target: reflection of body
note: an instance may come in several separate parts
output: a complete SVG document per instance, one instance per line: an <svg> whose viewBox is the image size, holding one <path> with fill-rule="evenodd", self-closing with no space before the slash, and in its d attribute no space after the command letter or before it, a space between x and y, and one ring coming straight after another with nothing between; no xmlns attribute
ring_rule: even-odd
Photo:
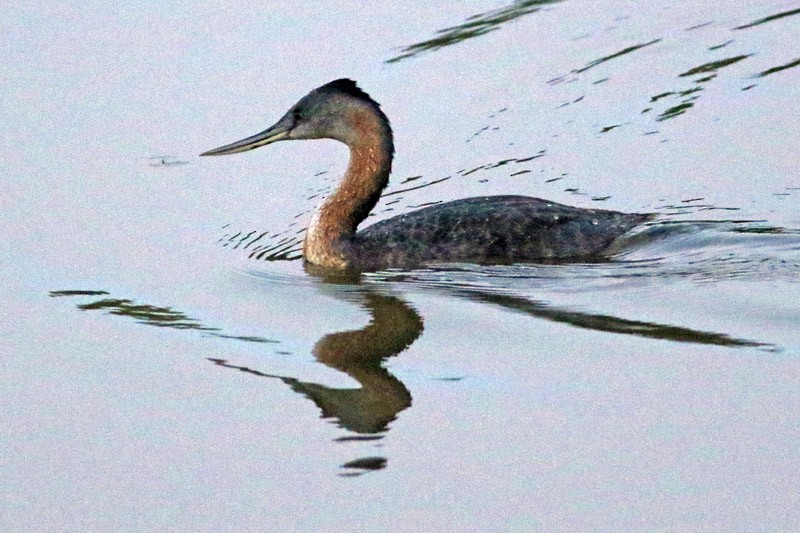
<svg viewBox="0 0 800 533"><path fill-rule="evenodd" d="M372 318L363 329L327 334L317 342L313 351L319 361L350 376L360 384L360 389L334 389L284 376L279 376L233 364L221 359L210 359L220 366L237 369L259 376L278 378L316 403L326 417L336 418L342 426L354 432L367 434L383 432L397 414L411 405L411 396L405 385L381 366L386 359L402 352L420 336L423 330L423 320L410 305L397 297L375 293L358 285L344 298L365 308ZM437 288L447 295L498 306L534 317L585 329L681 342L710 345L774 348L775 346L753 340L731 337L724 334L644 321L631 320L556 307L520 296L499 293L473 288L452 286ZM130 300L109 297L105 291L52 291L50 296L92 296L101 298L78 305L78 309L103 311L160 327L200 331L207 335L233 340L268 343L277 342L266 338L232 335L194 319L175 309L134 302ZM340 285L321 283L321 287L333 288L335 295Z"/></svg>
<svg viewBox="0 0 800 533"><path fill-rule="evenodd" d="M423 320L411 306L399 298L369 291L358 285L344 298L365 308L371 316L369 324L362 329L328 334L317 342L313 351L319 361L350 376L360 384L360 389L335 389L285 376L279 376L212 358L217 365L236 369L260 376L278 378L316 403L326 417L336 418L342 426L356 433L368 434L383 432L397 414L411 405L411 396L405 385L381 366L386 359L402 352L420 336L423 330ZM723 346L745 346L773 349L772 345L753 340L736 338L719 333L582 312L556 307L520 296L464 287L451 286L437 288L447 295L498 306L538 318L592 330L689 343ZM277 342L266 338L232 335L194 319L175 309L134 302L128 299L112 298L104 291L68 291L51 291L51 296L92 296L101 298L78 305L78 309L103 311L160 327L200 331L207 335L233 340L270 343ZM337 284L321 283L321 287L337 289Z"/></svg>
<svg viewBox="0 0 800 533"><path fill-rule="evenodd" d="M202 155L225 155L249 150L281 140L331 138L347 144L351 152L350 164L336 191L318 207L307 230L303 250L306 262L331 269L363 271L397 267L410 267L432 262L458 262L501 263L596 257L602 254L615 239L635 226L649 219L650 215L630 214L594 209L581 209L523 196L496 196L469 198L432 206L376 223L357 233L356 229L374 207L388 182L393 155L393 137L388 120L377 104L351 80L342 79L331 82L313 91L299 101L273 126L259 134L207 152Z"/></svg>

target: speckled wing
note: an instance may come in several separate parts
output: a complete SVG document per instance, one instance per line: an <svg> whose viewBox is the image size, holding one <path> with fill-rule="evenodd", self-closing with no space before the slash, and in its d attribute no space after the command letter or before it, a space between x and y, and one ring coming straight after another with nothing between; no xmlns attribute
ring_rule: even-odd
<svg viewBox="0 0 800 533"><path fill-rule="evenodd" d="M374 224L359 232L353 240L345 245L358 263L359 268L382 268L386 265L411 266L424 263L448 262L504 263L590 257L599 255L613 240L635 226L649 219L651 215L622 213L613 211L577 208L535 198L520 196L492 196L465 199L429 207Z"/></svg>

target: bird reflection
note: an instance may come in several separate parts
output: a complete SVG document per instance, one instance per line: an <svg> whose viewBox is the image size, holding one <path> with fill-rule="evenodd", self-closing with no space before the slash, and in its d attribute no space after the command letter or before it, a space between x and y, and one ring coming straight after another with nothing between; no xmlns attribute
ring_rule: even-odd
<svg viewBox="0 0 800 533"><path fill-rule="evenodd" d="M306 272L314 279L318 291L363 308L371 318L363 328L325 334L314 346L313 353L318 361L353 378L359 384L359 388L337 388L265 372L218 358L208 358L216 365L258 376L280 380L294 391L313 402L320 409L322 418L329 419L349 433L336 441L368 441L382 439L398 415L412 405L412 397L407 387L384 367L386 360L406 350L423 333L423 320L417 311L403 299L385 292L386 285L367 283L358 275L321 273L315 271L313 265L306 265ZM750 347L779 352L779 346L748 339L737 338L721 333L579 311L553 305L508 292L500 292L472 285L446 284L418 279L410 272L399 272L383 281L422 287L449 297L465 299L485 305L498 306L512 312L526 314L533 318L601 332L686 343L732 347ZM57 290L50 293L52 297L88 297L92 300L76 305L81 311L100 311L157 327L196 332L202 335L266 345L282 343L267 337L235 335L191 317L174 308L147 304L111 296L107 291ZM343 477L386 468L386 457L364 456L341 465Z"/></svg>
<svg viewBox="0 0 800 533"><path fill-rule="evenodd" d="M371 316L370 322L362 329L332 333L324 336L316 343L313 352L318 361L351 377L360 384L359 388L334 388L315 383L301 381L295 378L264 373L250 368L231 364L222 359L209 359L219 366L236 369L256 375L280 379L294 390L314 402L320 408L323 418L334 419L339 426L357 434L370 435L385 432L398 413L411 406L412 398L406 386L382 366L386 359L402 352L419 337L423 330L423 320L412 307L397 297L369 292L356 293L363 300L359 303Z"/></svg>

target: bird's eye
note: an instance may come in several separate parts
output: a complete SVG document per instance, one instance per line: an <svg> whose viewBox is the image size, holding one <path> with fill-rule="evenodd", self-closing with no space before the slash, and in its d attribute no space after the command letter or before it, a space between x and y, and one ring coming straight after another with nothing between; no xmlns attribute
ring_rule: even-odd
<svg viewBox="0 0 800 533"><path fill-rule="evenodd" d="M301 112L298 108L293 111L293 115L295 122L301 121L303 117Z"/></svg>

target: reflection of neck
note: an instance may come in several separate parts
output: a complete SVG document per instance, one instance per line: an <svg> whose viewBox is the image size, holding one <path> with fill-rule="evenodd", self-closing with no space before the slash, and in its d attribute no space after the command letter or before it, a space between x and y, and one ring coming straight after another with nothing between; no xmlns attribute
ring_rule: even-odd
<svg viewBox="0 0 800 533"><path fill-rule="evenodd" d="M315 385L314 389L303 383L303 392L313 399L326 415L336 417L344 427L359 433L373 433L383 431L396 415L411 404L411 396L406 387L382 366L383 360L404 350L421 334L423 327L422 320L413 308L397 298L370 293L366 295L364 304L372 314L372 321L364 329L330 334L322 338L314 347L314 353L320 362L345 373L357 381L362 388L354 390L334 390Z"/></svg>
<svg viewBox="0 0 800 533"><path fill-rule="evenodd" d="M349 116L346 143L350 149L350 163L336 190L317 209L308 228L304 244L304 256L306 261L323 266L346 268L346 260L334 246L339 239L354 235L357 227L368 215L377 202L388 181L393 153L392 133L385 115L375 106L365 105L351 112Z"/></svg>

